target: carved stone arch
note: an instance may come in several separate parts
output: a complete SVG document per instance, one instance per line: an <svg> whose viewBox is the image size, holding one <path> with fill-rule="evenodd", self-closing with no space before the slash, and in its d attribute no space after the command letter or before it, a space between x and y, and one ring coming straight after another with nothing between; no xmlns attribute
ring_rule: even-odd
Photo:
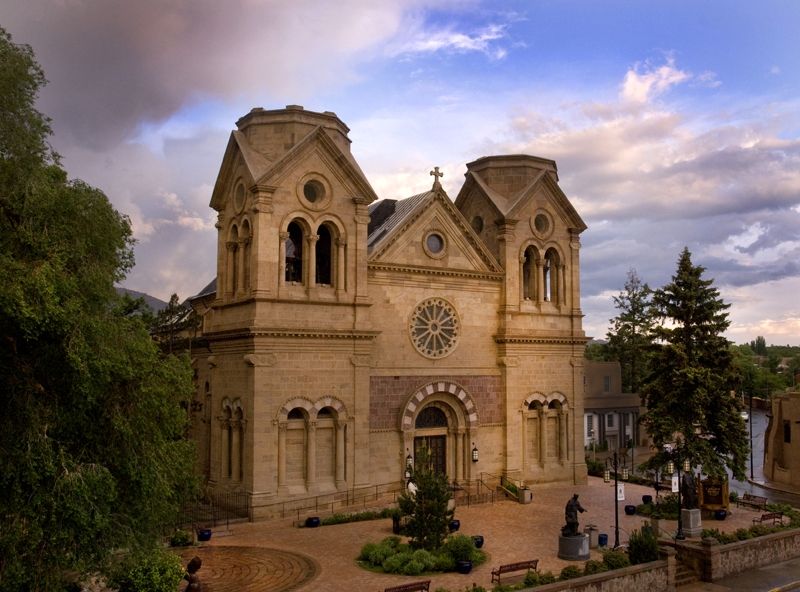
<svg viewBox="0 0 800 592"><path fill-rule="evenodd" d="M244 215L240 221L239 226L241 230L239 234L239 239L241 240L252 239L252 225L250 221L248 216Z"/></svg>
<svg viewBox="0 0 800 592"><path fill-rule="evenodd" d="M313 406L313 413L312 418L316 418L317 414L324 408L329 407L335 411L339 420L347 420L347 412L345 404L337 398L331 396L327 396L317 400Z"/></svg>
<svg viewBox="0 0 800 592"><path fill-rule="evenodd" d="M316 229L325 224L334 230L334 239L341 241L346 240L347 236L346 229L344 225L339 217L329 213L327 213L316 219Z"/></svg>
<svg viewBox="0 0 800 592"><path fill-rule="evenodd" d="M285 402L278 412L277 419L280 422L284 422L288 421L288 416L291 411L296 408L300 408L304 410L309 418L316 416L316 411L314 408L314 403L304 397L296 397Z"/></svg>
<svg viewBox="0 0 800 592"><path fill-rule="evenodd" d="M568 401L566 397L562 393L558 392L553 392L547 396L546 400L548 405L554 401L558 402L563 410L566 411L569 409Z"/></svg>
<svg viewBox="0 0 800 592"><path fill-rule="evenodd" d="M294 222L301 226L303 231L306 235L310 234L315 227L314 222L309 213L301 210L297 210L287 214L282 220L280 226L280 232L287 232L290 224Z"/></svg>
<svg viewBox="0 0 800 592"><path fill-rule="evenodd" d="M238 241L239 237L239 224L238 220L233 219L230 223L228 229L227 236L227 241L232 242Z"/></svg>
<svg viewBox="0 0 800 592"><path fill-rule="evenodd" d="M233 407L231 400L227 397L224 397L221 403L221 408L223 411L227 409L232 411Z"/></svg>
<svg viewBox="0 0 800 592"><path fill-rule="evenodd" d="M437 400L452 404L454 399L458 401L459 410L463 413L464 427L471 430L478 427L478 413L474 400L465 389L456 383L447 381L436 381L427 384L416 390L408 399L401 415L401 430L406 431L414 428L414 421L419 410L429 402Z"/></svg>
<svg viewBox="0 0 800 592"><path fill-rule="evenodd" d="M546 408L548 403L547 397L543 394L539 392L535 392L527 396L523 403L523 409L530 409L531 404L538 402L544 408Z"/></svg>

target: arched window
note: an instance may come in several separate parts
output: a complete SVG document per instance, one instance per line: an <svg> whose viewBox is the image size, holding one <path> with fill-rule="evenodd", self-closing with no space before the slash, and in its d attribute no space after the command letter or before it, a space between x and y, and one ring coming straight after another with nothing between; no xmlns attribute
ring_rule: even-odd
<svg viewBox="0 0 800 592"><path fill-rule="evenodd" d="M536 262L538 258L538 254L534 246L529 246L525 251L522 270L523 296L523 300L534 300L536 295Z"/></svg>
<svg viewBox="0 0 800 592"><path fill-rule="evenodd" d="M429 406L420 411L415 423L415 428L419 429L428 428L433 428L448 427L447 415L440 409L434 406Z"/></svg>
<svg viewBox="0 0 800 592"><path fill-rule="evenodd" d="M546 250L544 262L544 300L559 303L559 293L560 289L559 280L559 275L560 261L558 253L554 248Z"/></svg>
<svg viewBox="0 0 800 592"><path fill-rule="evenodd" d="M239 238L239 232L237 226L233 225L231 228L228 241L226 245L227 251L227 259L226 263L227 279L226 291L231 295L235 294L238 286L240 269L239 268L240 264L238 260Z"/></svg>
<svg viewBox="0 0 800 592"><path fill-rule="evenodd" d="M332 285L332 253L333 237L328 225L324 224L319 227L317 232L319 237L315 245L316 275L315 281L317 285Z"/></svg>
<svg viewBox="0 0 800 592"><path fill-rule="evenodd" d="M242 225L241 236L239 240L240 258L242 289L245 292L249 291L251 279L251 232L249 223L246 219Z"/></svg>
<svg viewBox="0 0 800 592"><path fill-rule="evenodd" d="M288 227L288 236L285 242L285 282L293 282L302 283L303 279L303 231L300 225L296 222L291 222Z"/></svg>

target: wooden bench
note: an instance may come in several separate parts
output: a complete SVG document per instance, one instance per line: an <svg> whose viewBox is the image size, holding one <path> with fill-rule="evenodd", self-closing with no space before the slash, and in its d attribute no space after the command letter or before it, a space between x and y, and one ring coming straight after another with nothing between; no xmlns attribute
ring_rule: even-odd
<svg viewBox="0 0 800 592"><path fill-rule="evenodd" d="M532 570L537 572L538 559L535 559L502 565L492 570L492 583L496 582L500 585L500 579L503 574L525 570L528 571Z"/></svg>
<svg viewBox="0 0 800 592"><path fill-rule="evenodd" d="M770 512L762 514L759 518L753 518L753 524L758 524L772 521L772 525L783 524L783 514L779 512Z"/></svg>
<svg viewBox="0 0 800 592"><path fill-rule="evenodd" d="M428 592L431 580L425 581L420 581L392 587L385 588L384 592Z"/></svg>
<svg viewBox="0 0 800 592"><path fill-rule="evenodd" d="M747 506L763 510L766 510L767 498L762 496L753 495L749 493L744 493L737 501L737 506Z"/></svg>

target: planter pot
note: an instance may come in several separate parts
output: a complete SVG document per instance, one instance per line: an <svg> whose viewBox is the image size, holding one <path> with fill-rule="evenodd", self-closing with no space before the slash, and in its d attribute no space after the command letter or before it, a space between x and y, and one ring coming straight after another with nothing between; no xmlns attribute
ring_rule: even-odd
<svg viewBox="0 0 800 592"><path fill-rule="evenodd" d="M642 499L643 504L652 504L653 499L652 495L644 495L643 494Z"/></svg>
<svg viewBox="0 0 800 592"><path fill-rule="evenodd" d="M449 526L449 531L451 532L455 532L459 530L460 526L460 522L458 519L454 519L450 521Z"/></svg>
<svg viewBox="0 0 800 592"><path fill-rule="evenodd" d="M316 517L310 517L306 518L305 522L305 526L311 528L319 527L321 523L320 518L315 516Z"/></svg>
<svg viewBox="0 0 800 592"><path fill-rule="evenodd" d="M461 574L468 574L472 571L473 564L471 560L457 560L456 563L456 571Z"/></svg>
<svg viewBox="0 0 800 592"><path fill-rule="evenodd" d="M210 541L212 534L212 529L202 528L197 530L197 540L201 542Z"/></svg>
<svg viewBox="0 0 800 592"><path fill-rule="evenodd" d="M482 547L484 543L484 537L481 535L474 535L472 537L475 547L478 549L482 548Z"/></svg>
<svg viewBox="0 0 800 592"><path fill-rule="evenodd" d="M630 516L635 515L636 511L636 506L632 505L626 505L624 508L625 514Z"/></svg>
<svg viewBox="0 0 800 592"><path fill-rule="evenodd" d="M714 518L717 520L724 520L727 516L727 511L723 509L719 509L714 512Z"/></svg>

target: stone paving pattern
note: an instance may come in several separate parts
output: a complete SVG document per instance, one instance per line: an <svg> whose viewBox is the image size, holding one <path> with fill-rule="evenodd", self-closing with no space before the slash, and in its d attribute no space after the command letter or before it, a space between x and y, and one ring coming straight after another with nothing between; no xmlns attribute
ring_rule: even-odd
<svg viewBox="0 0 800 592"><path fill-rule="evenodd" d="M564 506L573 493L578 493L585 512L579 516L581 531L588 524L596 524L600 532L608 535L609 545L614 543L614 483L606 484L601 479L590 477L587 486L567 486L560 484L533 486L533 503L521 504L508 500L468 507L458 506L455 517L461 521L460 533L485 536L484 548L489 559L467 575L453 573L414 577L369 572L359 567L355 559L366 542L377 542L391 534L391 519L369 521L314 528L297 528L290 519L233 524L229 533L215 532L212 540L201 547L187 550L183 555L185 562L196 553L204 560L199 575L208 592L248 591L349 592L354 590L381 591L385 588L422 579L431 579L431 591L443 587L453 592L460 592L475 583L490 589L491 569L497 565L529 559L539 559L540 571L551 571L557 575L565 565L583 563L558 560L558 534L564 522ZM652 488L626 483L626 502L619 502L620 544L626 544L630 531L640 528L645 520L640 516L626 516L623 510L625 504L639 504L643 494L653 494ZM727 531L749 526L760 511L731 507L732 514L724 521L704 520L702 526ZM663 528L672 534L677 528L676 521L667 521ZM592 550L592 558L602 558L600 551Z"/></svg>

